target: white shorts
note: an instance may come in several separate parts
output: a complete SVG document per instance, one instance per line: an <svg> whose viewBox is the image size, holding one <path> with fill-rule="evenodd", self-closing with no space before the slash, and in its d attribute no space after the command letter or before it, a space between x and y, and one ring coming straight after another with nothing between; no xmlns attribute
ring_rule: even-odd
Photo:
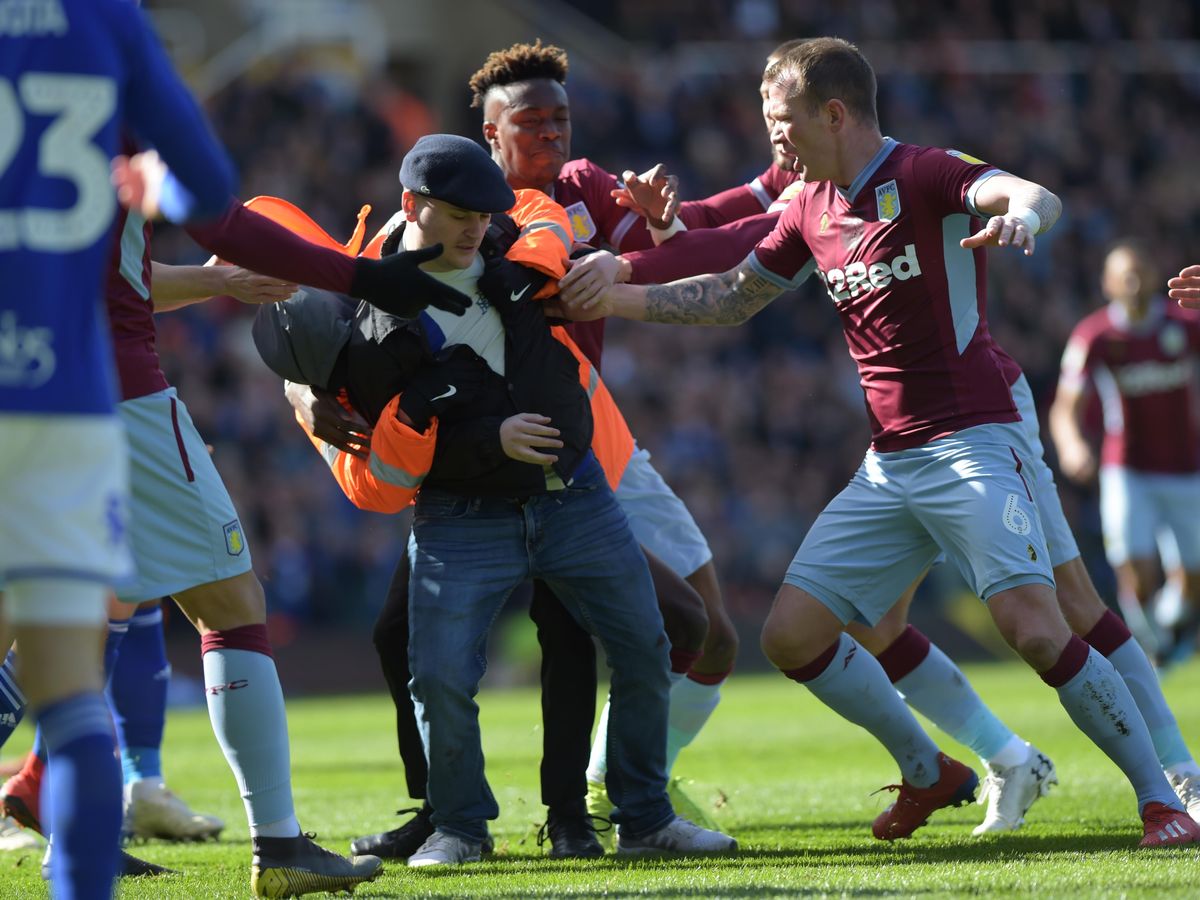
<svg viewBox="0 0 1200 900"><path fill-rule="evenodd" d="M50 625L96 624L105 620L107 588L132 575L132 562L127 543L128 465L124 430L115 416L44 416L0 414L0 542L0 583L6 592L5 607L9 621ZM50 595L33 583L51 582L60 588Z"/></svg>
<svg viewBox="0 0 1200 900"><path fill-rule="evenodd" d="M1100 473L1101 517L1106 554L1111 565L1119 566L1133 559L1153 559L1158 551L1160 532L1169 531L1174 540L1178 564L1190 571L1200 570L1200 475L1147 473L1117 466L1103 466Z"/></svg>
<svg viewBox="0 0 1200 900"><path fill-rule="evenodd" d="M870 450L848 486L829 503L807 534L783 580L812 594L844 622L855 620L875 626L905 590L943 551L984 601L1000 591L1031 583L1055 586L1035 497L1027 478L1026 449L1020 424L979 425L912 449L883 453Z"/></svg>
<svg viewBox="0 0 1200 900"><path fill-rule="evenodd" d="M1026 458L1028 462L1027 479L1036 500L1052 564L1057 567L1080 556L1079 548L1064 514L1052 471L1045 461L1045 451L1040 437L1039 422L1033 395L1023 373L1011 387L1014 401L1022 418L1020 425L1026 444Z"/></svg>
<svg viewBox="0 0 1200 900"><path fill-rule="evenodd" d="M251 570L251 557L235 507L203 441L173 387L162 391L119 403L117 409L129 438L131 482L131 543L138 574L137 580L117 592L122 601L140 603L238 575Z"/></svg>
<svg viewBox="0 0 1200 900"><path fill-rule="evenodd" d="M713 555L704 536L685 505L666 483L650 462L650 452L636 447L615 492L616 498L627 518L637 541L681 577L685 578L693 574L712 559Z"/></svg>

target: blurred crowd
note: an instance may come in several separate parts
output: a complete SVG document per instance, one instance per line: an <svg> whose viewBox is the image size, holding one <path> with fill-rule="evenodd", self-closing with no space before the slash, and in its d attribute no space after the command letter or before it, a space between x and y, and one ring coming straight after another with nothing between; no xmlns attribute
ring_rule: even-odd
<svg viewBox="0 0 1200 900"><path fill-rule="evenodd" d="M918 17L885 0L828 5L804 0L730 0L594 3L572 3L643 44L642 63L610 73L579 69L567 80L573 108L573 151L617 172L662 161L680 175L685 196L700 197L753 178L768 165L769 151L757 93L763 57L781 39L828 32L861 41L869 57L888 40L904 42L915 65L880 64L880 117L883 131L902 140L957 148L1050 187L1064 200L1065 215L1032 259L993 251L989 264L991 324L1000 343L1023 365L1043 411L1052 397L1059 355L1072 324L1100 302L1097 273L1105 246L1117 236L1137 234L1156 249L1163 277L1200 258L1200 133L1189 121L1200 100L1194 48L1188 66L1132 65L1110 42L1200 37L1194 3L1037 1L1018 5L957 0L921 5ZM815 279L738 329L710 329L610 323L603 372L639 440L696 516L713 547L733 613L745 624L759 620L808 524L854 470L869 440L862 398L831 304ZM405 522L353 511L291 418L280 383L258 362L248 336L249 309L218 301L159 317L164 367L188 404L244 517L256 563L275 615L318 622L370 620L381 601L405 534ZM243 174L243 195L276 194L297 202L339 239L346 239L362 202L374 203L373 226L381 225L399 202L398 163L411 138L413 115L476 135L478 111L469 111L463 71L463 109L430 111L421 106L422 85L385 79L364 92L350 93L300 65L241 80L211 100L210 111ZM975 73L959 40L1011 39L1070 42L1072 65L1045 65L1041 71ZM1098 521L1091 491L1069 488L1063 497L1100 586L1110 581L1098 550ZM201 258L185 238L167 234L156 254L164 262ZM697 54L691 41L732 40L730 54Z"/></svg>

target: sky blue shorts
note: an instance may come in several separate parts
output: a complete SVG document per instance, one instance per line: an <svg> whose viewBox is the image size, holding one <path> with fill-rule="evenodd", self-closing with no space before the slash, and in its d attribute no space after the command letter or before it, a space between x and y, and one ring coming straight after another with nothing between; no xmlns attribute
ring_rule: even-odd
<svg viewBox="0 0 1200 900"><path fill-rule="evenodd" d="M693 574L714 557L703 534L686 506L667 484L651 463L649 451L636 447L615 492L616 499L624 512L637 541L681 577L685 578Z"/></svg>
<svg viewBox="0 0 1200 900"><path fill-rule="evenodd" d="M909 586L943 551L976 593L985 601L996 593L1025 584L1054 585L1052 566L1039 514L1024 427L1015 423L975 426L915 448L886 453L869 450L859 470L819 516L794 557L784 581L815 596L844 622L859 621L874 626Z"/></svg>
<svg viewBox="0 0 1200 900"><path fill-rule="evenodd" d="M1039 422L1032 392L1023 373L1011 387L1014 400L1022 419L1020 425L1025 438L1029 470L1025 473L1037 503L1052 563L1056 567L1080 556L1080 551L1062 508L1052 470L1045 461L1045 451L1040 437Z"/></svg>
<svg viewBox="0 0 1200 900"><path fill-rule="evenodd" d="M127 430L130 457L130 538L138 575L134 582L117 590L122 601L139 603L245 573L251 569L251 556L235 507L186 408L172 387L157 393L118 403L118 413Z"/></svg>

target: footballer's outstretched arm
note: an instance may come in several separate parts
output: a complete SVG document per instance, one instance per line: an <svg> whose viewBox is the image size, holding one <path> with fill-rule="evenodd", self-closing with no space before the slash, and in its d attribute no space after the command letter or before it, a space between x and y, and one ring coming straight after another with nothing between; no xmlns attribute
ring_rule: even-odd
<svg viewBox="0 0 1200 900"><path fill-rule="evenodd" d="M237 266L173 266L152 261L151 298L155 313L173 310L220 295L226 295L248 304L272 303L287 299L297 290L298 286L290 282L255 273Z"/></svg>
<svg viewBox="0 0 1200 900"><path fill-rule="evenodd" d="M586 303L575 305L563 303L566 317L579 320L599 318L610 315L637 320L674 324L737 325L745 322L783 292L782 288L753 271L744 262L737 267L719 275L703 275L659 285L615 285L601 295Z"/></svg>
<svg viewBox="0 0 1200 900"><path fill-rule="evenodd" d="M960 242L965 249L988 245L992 246L1022 248L1026 255L1032 255L1036 244L1035 235L1049 231L1061 215L1062 205L1057 196L1042 186L1006 173L1000 173L984 179L973 192L973 202L978 211L990 217L982 230Z"/></svg>

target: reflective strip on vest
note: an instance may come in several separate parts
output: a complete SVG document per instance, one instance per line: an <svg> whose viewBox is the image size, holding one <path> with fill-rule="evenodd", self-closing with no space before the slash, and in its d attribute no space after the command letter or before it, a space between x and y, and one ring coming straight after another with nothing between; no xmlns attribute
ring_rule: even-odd
<svg viewBox="0 0 1200 900"><path fill-rule="evenodd" d="M387 464L379 456L372 452L369 459L369 469L376 479L382 482L407 489L414 489L420 487L426 474L414 475L404 469Z"/></svg>
<svg viewBox="0 0 1200 900"><path fill-rule="evenodd" d="M519 237L523 237L535 231L548 229L560 239L569 255L573 242L570 236L562 226L552 221L537 221L522 228Z"/></svg>
<svg viewBox="0 0 1200 900"><path fill-rule="evenodd" d="M589 383L587 387L587 394L589 401L592 399L599 385L599 376L594 366L589 368Z"/></svg>
<svg viewBox="0 0 1200 900"><path fill-rule="evenodd" d="M321 454L331 469L335 467L339 456L342 451L328 443L322 442L320 450Z"/></svg>

